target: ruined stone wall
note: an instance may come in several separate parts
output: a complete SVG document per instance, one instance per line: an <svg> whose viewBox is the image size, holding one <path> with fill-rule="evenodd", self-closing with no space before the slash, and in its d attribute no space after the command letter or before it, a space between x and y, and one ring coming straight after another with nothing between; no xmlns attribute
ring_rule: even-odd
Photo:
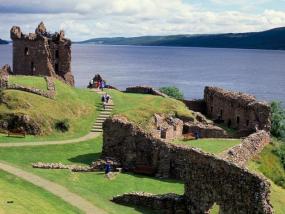
<svg viewBox="0 0 285 214"><path fill-rule="evenodd" d="M4 65L0 70L0 89L4 89L8 86L9 74L12 73L11 69L9 65Z"/></svg>
<svg viewBox="0 0 285 214"><path fill-rule="evenodd" d="M27 75L48 76L52 76L64 81L68 84L74 86L74 78L71 71L71 41L65 38L63 32L51 34L47 32L43 23L41 23L38 27L35 32L28 35L22 34L20 27L14 26L11 30L11 38L13 41L13 70L14 74Z"/></svg>
<svg viewBox="0 0 285 214"><path fill-rule="evenodd" d="M149 94L155 95L159 96L166 97L168 96L158 90L152 87L148 86L133 86L135 87L130 87L126 88L126 92L128 93L132 93Z"/></svg>
<svg viewBox="0 0 285 214"><path fill-rule="evenodd" d="M249 209L253 213L272 213L272 209L269 201L269 183L264 179L228 161L222 159L210 154L207 154L199 150L185 146L171 144L154 138L150 135L145 133L135 125L130 123L124 118L114 117L116 118L106 120L103 125L104 133L104 142L102 155L115 158L121 161L123 168L132 171L139 167L150 170L158 177L164 177L182 179L185 183L185 187L186 213L206 213L216 202L220 207L223 213L231 214L238 213L248 213Z"/></svg>
<svg viewBox="0 0 285 214"><path fill-rule="evenodd" d="M13 72L18 75L26 75L47 76L51 76L55 74L50 58L51 57L48 50L48 42L45 38L38 39L26 38L21 39L17 39L13 40Z"/></svg>
<svg viewBox="0 0 285 214"><path fill-rule="evenodd" d="M183 133L186 134L190 133L194 134L197 132L199 133L201 138L227 138L228 136L227 132L223 129L217 126L210 124L206 124L195 122L187 122L189 123L185 123L184 126Z"/></svg>
<svg viewBox="0 0 285 214"><path fill-rule="evenodd" d="M206 114L206 104L204 100L203 99L201 100L181 100L189 109L193 111L203 113L201 114Z"/></svg>
<svg viewBox="0 0 285 214"><path fill-rule="evenodd" d="M120 204L124 204L126 205L131 204L133 205L146 207L153 210L159 211L159 213L176 214L186 214L185 209L186 211L186 206L185 199L183 196L171 193L167 194L160 195L156 195L148 193L140 192L137 192L133 193L129 193L122 195L117 196L112 199L113 202Z"/></svg>
<svg viewBox="0 0 285 214"><path fill-rule="evenodd" d="M154 137L150 134L145 132L137 126L129 122L127 119L119 117L114 117L106 120L103 125L104 134L103 135L104 141L102 155L105 157L112 157L121 161L123 168L133 171L137 168L143 168L148 169L154 173L157 177L163 177L181 179L185 179L185 162L188 158L189 154L184 152L184 148L188 151L186 146L180 146L178 150L176 145L168 143ZM264 146L269 143L269 136L265 131L261 131L258 133L250 136L244 140L242 145L244 145L243 151L249 150L243 155L238 155L238 163L245 162L261 151ZM233 159L232 153L228 153L229 157L225 155L223 159ZM235 149L234 150L238 154L240 154L239 150Z"/></svg>
<svg viewBox="0 0 285 214"><path fill-rule="evenodd" d="M252 159L252 158L262 151L263 148L270 143L270 136L267 132L263 131L259 131L259 132L253 134L242 140L241 144L235 146L224 152L221 156L224 159L234 163L241 166L245 166L248 161Z"/></svg>
<svg viewBox="0 0 285 214"><path fill-rule="evenodd" d="M252 133L256 131L256 129L269 131L271 126L270 117L271 119L271 110L268 104L256 101L255 97L243 93L227 91L223 89L214 87L205 87L204 94L204 99L206 103L206 107L207 115L213 119L222 121L229 127L237 129L242 132L243 130L246 134L250 132Z"/></svg>

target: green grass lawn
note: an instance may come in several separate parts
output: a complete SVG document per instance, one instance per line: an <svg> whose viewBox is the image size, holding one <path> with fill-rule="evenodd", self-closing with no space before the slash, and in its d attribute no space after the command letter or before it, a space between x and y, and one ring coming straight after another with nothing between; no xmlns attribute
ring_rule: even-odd
<svg viewBox="0 0 285 214"><path fill-rule="evenodd" d="M47 140L54 140L75 138L87 134L90 130L92 125L99 113L96 109L101 108L100 95L96 94L96 93L86 89L79 89L73 88L65 84L60 81L56 80L56 98L53 100L36 95L24 92L12 90L4 91L4 99L5 103L0 104L0 119L3 118L12 113L29 115L43 130L43 136L28 136L25 138L12 138L5 135L0 135L0 142L36 141ZM70 130L65 133L55 130L55 123L66 119L69 121L70 126ZM32 80L36 80L37 84L41 84L41 78L37 77L28 77ZM16 79L19 77L12 77ZM20 80L22 80L21 76Z"/></svg>
<svg viewBox="0 0 285 214"><path fill-rule="evenodd" d="M102 172L82 173L76 173L65 170L52 170L34 169L31 167L31 163L40 161L47 162L61 162L67 164L79 164L84 165L89 164L96 159L100 157L102 145L102 137L100 137L95 140L77 144L32 147L12 148L1 148L0 153L1 160L6 161L23 169L43 177L67 187L71 191L76 193L85 198L96 205L112 214L119 214L154 213L151 211L147 211L140 208L134 208L115 204L109 201L113 196L127 192L140 191L155 193L165 193L174 192L180 194L184 193L184 185L178 181L168 180L162 180L150 177L124 173L120 174L113 180L108 180Z"/></svg>
<svg viewBox="0 0 285 214"><path fill-rule="evenodd" d="M17 177L10 174L4 172L0 170L0 214L28 214L32 213L51 214L68 214L83 213L65 202L61 199L46 191L27 182L22 180ZM9 201L13 201L13 203L6 203Z"/></svg>
<svg viewBox="0 0 285 214"><path fill-rule="evenodd" d="M241 143L241 140L239 139L218 139L204 138L206 139L192 140L187 141L179 140L175 140L173 143L188 145L188 146L198 148L206 152L217 154L218 154L236 145Z"/></svg>
<svg viewBox="0 0 285 214"><path fill-rule="evenodd" d="M165 98L158 96L139 94L126 93L120 92L116 90L106 90L111 96L115 104L115 108L112 114L125 116L127 118L131 121L134 122L140 126L147 129L149 126L150 120L154 113L169 114L178 116L193 117L192 112L185 105L185 104L180 101L170 98Z"/></svg>
<svg viewBox="0 0 285 214"><path fill-rule="evenodd" d="M36 88L47 91L47 85L45 80L44 77L40 77L34 76L33 77L29 76L15 75L10 75L9 78L9 83L14 83L27 87L31 87Z"/></svg>

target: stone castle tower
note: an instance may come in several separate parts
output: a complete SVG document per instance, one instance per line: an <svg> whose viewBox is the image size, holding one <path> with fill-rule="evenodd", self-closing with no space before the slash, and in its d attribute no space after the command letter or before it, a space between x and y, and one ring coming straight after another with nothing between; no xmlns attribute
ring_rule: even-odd
<svg viewBox="0 0 285 214"><path fill-rule="evenodd" d="M74 87L74 78L71 71L71 41L64 36L64 32L62 31L51 34L46 31L45 25L41 22L36 29L34 33L30 33L26 35L22 33L20 27L16 26L12 27L10 32L13 43L13 73L17 75L25 75L48 76L52 76L62 80L68 84Z"/></svg>

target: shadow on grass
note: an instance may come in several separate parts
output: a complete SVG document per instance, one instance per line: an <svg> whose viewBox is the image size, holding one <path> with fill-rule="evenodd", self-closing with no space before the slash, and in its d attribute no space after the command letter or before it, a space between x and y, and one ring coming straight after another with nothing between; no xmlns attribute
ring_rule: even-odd
<svg viewBox="0 0 285 214"><path fill-rule="evenodd" d="M141 174L137 174L132 172L122 172L125 174L138 178L146 178L162 182L170 183L174 183L185 184L182 181L174 179L166 178L157 178L153 176Z"/></svg>
<svg viewBox="0 0 285 214"><path fill-rule="evenodd" d="M101 157L101 153L88 153L90 154L79 155L69 159L68 160L75 163L87 164L89 165L94 161L100 158Z"/></svg>

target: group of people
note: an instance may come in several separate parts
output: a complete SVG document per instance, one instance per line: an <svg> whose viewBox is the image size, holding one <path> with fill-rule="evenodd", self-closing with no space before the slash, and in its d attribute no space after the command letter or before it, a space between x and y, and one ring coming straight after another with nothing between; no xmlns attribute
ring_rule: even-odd
<svg viewBox="0 0 285 214"><path fill-rule="evenodd" d="M89 88L94 88L99 89L103 91L103 89L107 87L106 81L102 79L102 77L98 74L96 74L94 78L90 80L88 87Z"/></svg>

